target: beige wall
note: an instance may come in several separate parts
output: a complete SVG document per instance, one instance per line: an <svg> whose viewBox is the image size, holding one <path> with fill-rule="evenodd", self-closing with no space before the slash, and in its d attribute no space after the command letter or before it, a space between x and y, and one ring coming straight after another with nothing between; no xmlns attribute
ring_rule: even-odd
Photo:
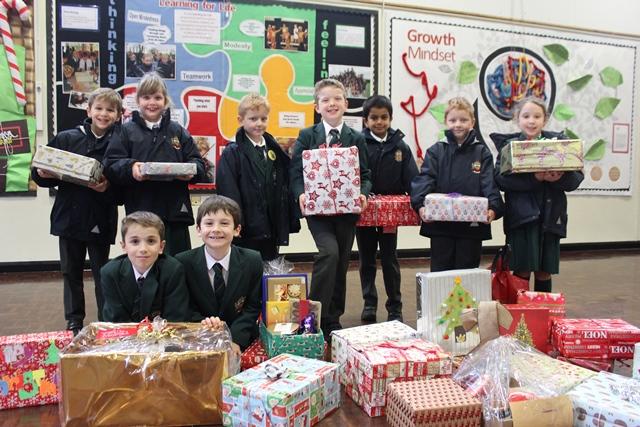
<svg viewBox="0 0 640 427"><path fill-rule="evenodd" d="M424 11L428 8L440 12L472 14L512 21L523 21L571 28L620 34L620 37L640 39L640 28L637 24L637 18L640 14L640 3L626 0L612 0L604 2L594 0L576 1L541 0L537 2L502 0L460 0L453 2L449 0L415 0L393 1L370 0L361 2L347 1L333 3L381 10L392 7L415 7ZM0 198L1 209L0 234L0 262L48 261L58 259L57 239L49 235L49 213L53 201L49 198L47 189L39 189L36 198ZM637 191L639 182L637 170L640 157L636 154L635 175L633 186L635 193L632 197L571 196L569 202L569 228L566 243L640 241L640 196ZM35 19L36 31L36 79L43 88L50 79L46 56L45 11L38 1ZM428 240L419 236L416 227L406 227L400 231L399 249L428 247ZM292 236L291 244L284 252L315 252L315 247L309 233L303 223L303 232ZM380 92L385 93L384 43L380 43ZM486 245L497 245L503 243L502 222L498 221L493 227L494 238ZM37 144L46 144L46 118L42 118L45 129L37 131ZM46 111L46 95L42 93L38 100L40 111ZM386 29L380 25L379 40L386 40ZM192 241L195 246L199 240L192 229ZM120 253L119 246L113 246L112 255ZM634 143L638 143L636 134Z"/></svg>

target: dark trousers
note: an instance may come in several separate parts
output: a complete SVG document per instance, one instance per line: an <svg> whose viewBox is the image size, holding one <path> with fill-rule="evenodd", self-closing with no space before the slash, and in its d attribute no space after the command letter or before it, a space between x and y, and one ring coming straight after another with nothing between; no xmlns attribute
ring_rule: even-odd
<svg viewBox="0 0 640 427"><path fill-rule="evenodd" d="M169 255L173 256L177 254L191 249L191 244L188 226L186 223L163 221L165 226L165 238L166 244L163 253Z"/></svg>
<svg viewBox="0 0 640 427"><path fill-rule="evenodd" d="M402 313L401 291L400 293L401 280L400 269L396 251L397 245L397 232L391 233L384 233L382 227L356 227L356 237L358 246L360 266L359 270L363 297L365 307L377 308L378 298L375 281L377 269L376 258L377 249L379 244L385 290L387 295L386 308L388 313L398 314Z"/></svg>
<svg viewBox="0 0 640 427"><path fill-rule="evenodd" d="M66 322L74 322L82 324L85 317L85 306L83 276L84 265L87 251L89 255L90 264L95 284L95 294L99 320L102 321L102 312L104 304L104 299L101 287L100 270L108 261L110 244L99 242L87 242L68 238L60 237L59 242L60 260L64 286L64 311Z"/></svg>
<svg viewBox="0 0 640 427"><path fill-rule="evenodd" d="M357 217L353 215L341 215L337 216L315 216L307 217L307 223L318 250L314 260L309 299L322 302L321 326L325 334L340 328L339 320L345 309L346 279L349 261L355 235L355 224Z"/></svg>
<svg viewBox="0 0 640 427"><path fill-rule="evenodd" d="M457 269L461 269L478 268L481 258L482 240L478 239L470 239L454 238L437 236L431 238L431 272L443 271Z"/></svg>
<svg viewBox="0 0 640 427"><path fill-rule="evenodd" d="M246 239L238 238L234 240L234 244L240 247L256 250L256 251L260 252L263 261L269 261L274 259L278 257L279 253L279 248L274 239Z"/></svg>

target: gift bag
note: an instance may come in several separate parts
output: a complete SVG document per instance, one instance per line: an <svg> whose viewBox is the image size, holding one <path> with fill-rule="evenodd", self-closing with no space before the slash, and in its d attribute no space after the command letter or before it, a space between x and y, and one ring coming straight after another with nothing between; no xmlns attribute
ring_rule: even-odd
<svg viewBox="0 0 640 427"><path fill-rule="evenodd" d="M499 249L490 267L492 274L491 285L492 283L492 299L500 302L504 304L513 304L517 303L517 295L520 290L529 291L529 281L513 274L509 269L509 257L511 252L510 245L506 244Z"/></svg>

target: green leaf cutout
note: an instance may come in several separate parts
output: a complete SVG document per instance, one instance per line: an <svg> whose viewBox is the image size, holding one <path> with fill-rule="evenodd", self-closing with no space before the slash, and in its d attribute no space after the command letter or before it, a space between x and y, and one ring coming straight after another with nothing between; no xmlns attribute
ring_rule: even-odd
<svg viewBox="0 0 640 427"><path fill-rule="evenodd" d="M446 129L441 129L438 134L437 139L439 140L443 140L447 137L445 137L445 133Z"/></svg>
<svg viewBox="0 0 640 427"><path fill-rule="evenodd" d="M584 156L584 160L594 161L601 160L604 156L607 142L603 139L599 139L589 148Z"/></svg>
<svg viewBox="0 0 640 427"><path fill-rule="evenodd" d="M444 117L445 115L446 104L439 104L433 106L428 110L435 119L439 123L444 125L445 119Z"/></svg>
<svg viewBox="0 0 640 427"><path fill-rule="evenodd" d="M589 83L593 76L592 74L588 74L568 82L569 87L575 91L578 91L582 89Z"/></svg>
<svg viewBox="0 0 640 427"><path fill-rule="evenodd" d="M602 97L598 102L595 108L594 114L600 119L604 119L610 116L613 112L620 102L620 99L616 98L608 97Z"/></svg>
<svg viewBox="0 0 640 427"><path fill-rule="evenodd" d="M469 84L475 82L478 71L478 69L474 63L470 61L463 61L460 66L458 77L458 84Z"/></svg>
<svg viewBox="0 0 640 427"><path fill-rule="evenodd" d="M612 67L608 66L602 70L599 74L603 84L606 86L615 88L623 83L623 77L621 73L616 69Z"/></svg>
<svg viewBox="0 0 640 427"><path fill-rule="evenodd" d="M569 59L569 52L563 45L559 44L552 44L543 46L543 50L546 57L552 62L557 65L561 65Z"/></svg>
<svg viewBox="0 0 640 427"><path fill-rule="evenodd" d="M564 130L564 134L570 139L580 139L580 137L574 132L570 129L569 128L565 128Z"/></svg>
<svg viewBox="0 0 640 427"><path fill-rule="evenodd" d="M570 119L574 117L576 115L575 114L571 108L567 105L563 104L558 104L554 109L553 114L556 119L561 121L565 121Z"/></svg>

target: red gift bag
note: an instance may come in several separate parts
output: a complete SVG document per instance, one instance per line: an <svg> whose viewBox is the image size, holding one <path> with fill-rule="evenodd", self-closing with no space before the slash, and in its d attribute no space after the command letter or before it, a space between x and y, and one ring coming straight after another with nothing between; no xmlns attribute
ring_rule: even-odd
<svg viewBox="0 0 640 427"><path fill-rule="evenodd" d="M507 243L499 249L490 267L492 274L492 299L500 302L503 304L513 304L517 303L517 295L520 290L529 291L529 281L513 274L509 269L509 258L511 250L509 245Z"/></svg>

